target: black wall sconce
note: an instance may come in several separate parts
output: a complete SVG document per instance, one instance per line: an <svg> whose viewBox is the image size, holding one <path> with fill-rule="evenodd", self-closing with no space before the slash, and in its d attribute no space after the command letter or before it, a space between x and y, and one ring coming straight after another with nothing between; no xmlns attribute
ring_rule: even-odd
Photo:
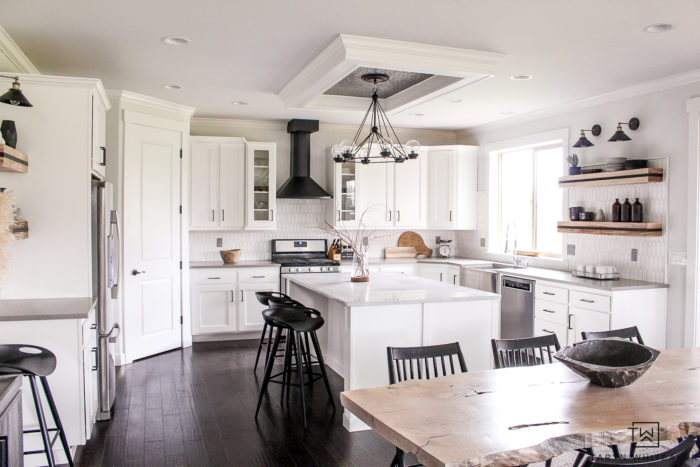
<svg viewBox="0 0 700 467"><path fill-rule="evenodd" d="M591 141L586 138L585 133L587 131L591 132L593 136L599 136L603 130L599 124L595 124L590 130L582 129L580 131L580 137L577 141L572 147L590 147L595 145Z"/></svg>
<svg viewBox="0 0 700 467"><path fill-rule="evenodd" d="M24 95L20 89L19 77L17 76L0 75L0 77L14 80L10 89L4 94L0 98L0 102L15 106L28 107L32 107L32 105Z"/></svg>
<svg viewBox="0 0 700 467"><path fill-rule="evenodd" d="M621 125L628 125L630 130L635 131L639 128L640 124L640 120L636 117L632 117L628 122L618 122L618 125L616 131L613 135L608 141L612 142L621 141L628 141L632 139L624 133L622 129Z"/></svg>

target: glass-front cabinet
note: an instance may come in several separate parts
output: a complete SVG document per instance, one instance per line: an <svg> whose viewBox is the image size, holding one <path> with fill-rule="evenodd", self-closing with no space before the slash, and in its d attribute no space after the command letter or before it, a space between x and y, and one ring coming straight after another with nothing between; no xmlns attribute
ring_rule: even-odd
<svg viewBox="0 0 700 467"><path fill-rule="evenodd" d="M356 164L351 162L349 163L338 163L332 162L329 166L331 173L328 174L333 181L333 190L332 209L329 209L328 222L335 227L352 228L357 226L359 222L358 214L356 210L356 197L357 189Z"/></svg>
<svg viewBox="0 0 700 467"><path fill-rule="evenodd" d="M246 224L248 229L275 229L276 189L276 143L248 142L246 151L247 165L246 187L247 191L246 202Z"/></svg>

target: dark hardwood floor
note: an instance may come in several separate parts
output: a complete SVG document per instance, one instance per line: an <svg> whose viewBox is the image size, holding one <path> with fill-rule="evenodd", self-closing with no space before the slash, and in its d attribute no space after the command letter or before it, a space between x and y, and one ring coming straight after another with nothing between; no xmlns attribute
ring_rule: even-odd
<svg viewBox="0 0 700 467"><path fill-rule="evenodd" d="M117 395L113 420L95 424L91 440L76 454L76 464L83 466L225 466L388 466L394 454L394 448L374 432L368 431L349 433L342 426L342 409L339 399L344 380L331 370L327 369L337 408L334 414L321 380L315 384L309 397L309 428L304 431L298 392L293 387L289 404L280 405L280 385L272 384L257 421L253 418L263 371L259 366L256 376L252 370L258 341L198 343L191 348L169 352L122 367L117 369Z"/></svg>

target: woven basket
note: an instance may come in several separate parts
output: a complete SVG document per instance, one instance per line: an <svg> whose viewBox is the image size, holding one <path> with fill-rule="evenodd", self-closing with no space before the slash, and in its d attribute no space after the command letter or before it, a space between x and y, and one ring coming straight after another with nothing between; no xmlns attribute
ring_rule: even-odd
<svg viewBox="0 0 700 467"><path fill-rule="evenodd" d="M232 250L221 250L220 252L222 259L225 263L237 263L242 253L240 249L236 249Z"/></svg>

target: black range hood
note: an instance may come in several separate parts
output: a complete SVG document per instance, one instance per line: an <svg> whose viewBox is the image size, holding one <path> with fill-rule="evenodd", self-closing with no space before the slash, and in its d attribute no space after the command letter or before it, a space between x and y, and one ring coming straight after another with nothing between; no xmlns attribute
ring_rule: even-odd
<svg viewBox="0 0 700 467"><path fill-rule="evenodd" d="M287 130L290 134L291 142L290 172L290 176L280 187L277 191L277 198L315 199L326 198L331 198L331 195L327 192L316 182L310 176L310 134L319 130L319 120L293 119L288 122Z"/></svg>

